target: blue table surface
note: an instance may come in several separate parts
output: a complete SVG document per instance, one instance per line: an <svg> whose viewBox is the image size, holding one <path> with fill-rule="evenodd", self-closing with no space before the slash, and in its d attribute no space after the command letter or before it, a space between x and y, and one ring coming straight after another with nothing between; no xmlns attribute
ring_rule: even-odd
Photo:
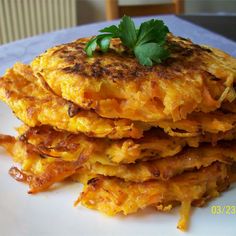
<svg viewBox="0 0 236 236"><path fill-rule="evenodd" d="M56 45L72 41L78 38L85 37L97 34L99 29L103 28L109 25L118 23L118 21L114 21L110 22L101 22L92 24L84 25L62 30L44 34L21 40L10 43L0 46L0 75L4 74L5 70L13 65L15 62L20 61L24 63L29 63L33 58L46 50L46 49ZM236 42L230 40L224 37L181 19L173 15L159 15L161 16L146 17L142 17L134 18L136 25L138 25L142 22L152 18L156 18L161 19L167 24L171 32L172 32L176 35L184 37L189 38L194 42L200 44L205 44L210 45L214 47L219 48L228 53L236 57Z"/></svg>

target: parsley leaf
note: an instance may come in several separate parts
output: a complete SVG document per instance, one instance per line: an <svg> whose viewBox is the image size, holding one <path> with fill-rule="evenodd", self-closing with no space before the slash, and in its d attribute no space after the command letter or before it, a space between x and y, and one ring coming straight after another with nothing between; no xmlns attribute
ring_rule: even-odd
<svg viewBox="0 0 236 236"><path fill-rule="evenodd" d="M92 57L93 53L93 50L94 52L97 46L97 37L96 37L94 38L93 38L86 44L85 51L89 57Z"/></svg>
<svg viewBox="0 0 236 236"><path fill-rule="evenodd" d="M169 56L169 52L164 48L160 45L156 43L152 43L152 42L150 43L142 44L135 47L134 51L135 55L138 59L141 65L151 66L155 63L160 63L164 60Z"/></svg>
<svg viewBox="0 0 236 236"><path fill-rule="evenodd" d="M113 37L119 38L120 36L120 31L118 27L114 25L108 27L106 27L98 32L110 33L114 36Z"/></svg>
<svg viewBox="0 0 236 236"><path fill-rule="evenodd" d="M125 15L118 26L112 25L99 31L103 33L103 34L98 35L90 40L86 45L85 50L88 56L92 56L98 46L102 52L107 52L109 48L111 39L114 38L120 38L122 44L128 48L135 55L138 60L140 64L147 66L151 66L156 63L160 63L164 60L170 56L169 52L166 45L166 37L169 30L163 21L153 19L142 23L138 29L135 28L135 25L131 18Z"/></svg>
<svg viewBox="0 0 236 236"><path fill-rule="evenodd" d="M86 54L90 57L92 57L93 51L97 50L96 49L98 45L102 51L103 52L107 52L109 48L110 44L110 41L113 36L112 34L101 34L91 39L86 45L85 50Z"/></svg>
<svg viewBox="0 0 236 236"><path fill-rule="evenodd" d="M166 34L169 32L168 28L164 24L164 22L160 20L156 20L152 19L152 20L142 23L139 30L137 44L142 44L150 42L153 42L160 43L165 41Z"/></svg>
<svg viewBox="0 0 236 236"><path fill-rule="evenodd" d="M137 39L137 34L136 30L135 25L131 18L127 16L124 16L121 20L121 21L119 25L120 34L120 38L123 44L128 47L128 48L133 49L136 43Z"/></svg>
<svg viewBox="0 0 236 236"><path fill-rule="evenodd" d="M107 34L103 36L102 34L102 37L98 38L97 43L100 48L101 48L102 52L107 52L109 48L110 44L110 41L113 36L110 34L111 35Z"/></svg>

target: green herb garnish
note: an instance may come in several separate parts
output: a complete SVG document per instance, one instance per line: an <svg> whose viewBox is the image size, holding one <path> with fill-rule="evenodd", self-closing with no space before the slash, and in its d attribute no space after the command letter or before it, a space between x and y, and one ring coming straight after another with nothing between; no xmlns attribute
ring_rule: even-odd
<svg viewBox="0 0 236 236"><path fill-rule="evenodd" d="M131 53L134 53L140 64L147 66L151 66L156 63L160 63L164 60L169 56L169 52L166 46L166 37L169 30L162 20L157 20L153 19L142 23L139 29L136 29L133 20L127 16L123 16L119 25L118 26L114 25L105 28L99 31L103 33L91 39L86 45L85 50L87 55L91 57L98 46L102 52L107 52L109 48L111 39L114 38L120 38L123 45L129 49Z"/></svg>

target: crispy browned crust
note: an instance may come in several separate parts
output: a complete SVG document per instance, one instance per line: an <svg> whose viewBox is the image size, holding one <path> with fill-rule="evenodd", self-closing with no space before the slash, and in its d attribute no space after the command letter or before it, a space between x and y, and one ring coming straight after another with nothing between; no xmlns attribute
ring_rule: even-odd
<svg viewBox="0 0 236 236"><path fill-rule="evenodd" d="M16 167L12 167L9 171L9 174L15 179L20 182L24 182L28 184L30 188L29 193L35 193L46 190L52 185L57 182L59 182L74 174L81 168L83 163L87 161L88 156L82 153L78 156L76 160L72 161L66 161L59 158L46 157L39 151L38 147L25 142L21 140L17 140L13 137L8 135L0 135L0 146L4 147L7 151L12 157L14 162L21 164L22 171Z"/></svg>
<svg viewBox="0 0 236 236"><path fill-rule="evenodd" d="M236 102L236 101L234 101L230 103L230 102L223 103L221 107L221 109L225 114L230 113L236 113L236 104L235 106Z"/></svg>
<svg viewBox="0 0 236 236"><path fill-rule="evenodd" d="M169 35L168 40L168 44L171 54L170 58L161 64L151 67L144 66L140 65L134 57L128 54L118 39L112 39L111 44L111 48L108 52L104 54L97 50L92 58L87 57L84 51L85 45L90 38L79 39L74 42L54 47L48 50L32 62L32 66L36 75L47 82L51 89L57 94L68 100L72 101L85 109L94 109L100 116L111 118L127 118L133 120L140 120L146 122L155 122L165 119L172 119L176 121L182 119L186 118L187 114L197 110L198 111L208 112L218 109L223 101L227 100L232 101L235 97L233 86L236 76L236 59L218 50L211 48L197 45L186 39Z"/></svg>

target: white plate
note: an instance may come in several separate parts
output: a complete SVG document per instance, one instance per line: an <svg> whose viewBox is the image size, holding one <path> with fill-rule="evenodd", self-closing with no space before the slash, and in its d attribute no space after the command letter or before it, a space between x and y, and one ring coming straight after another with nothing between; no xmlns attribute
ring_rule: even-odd
<svg viewBox="0 0 236 236"><path fill-rule="evenodd" d="M148 209L137 214L125 217L120 216L111 218L105 216L95 211L80 206L75 208L73 204L81 190L81 185L77 183L69 183L60 185L56 189L46 192L33 195L27 194L27 186L17 182L8 175L8 170L13 164L8 155L1 149L0 156L0 236L63 236L67 235L70 236L77 235L81 236L100 235L115 235L119 236L126 235L132 236L145 235L149 236L156 235L185 235L175 228L179 218L178 209L168 213L160 213L152 209ZM215 215L211 213L211 206L218 205L234 205L236 208L236 185L203 208L197 208L192 211L191 221L187 235L219 235L236 236L236 214L226 215L228 214ZM0 133L15 134L14 129L19 123L6 105L0 102Z"/></svg>

